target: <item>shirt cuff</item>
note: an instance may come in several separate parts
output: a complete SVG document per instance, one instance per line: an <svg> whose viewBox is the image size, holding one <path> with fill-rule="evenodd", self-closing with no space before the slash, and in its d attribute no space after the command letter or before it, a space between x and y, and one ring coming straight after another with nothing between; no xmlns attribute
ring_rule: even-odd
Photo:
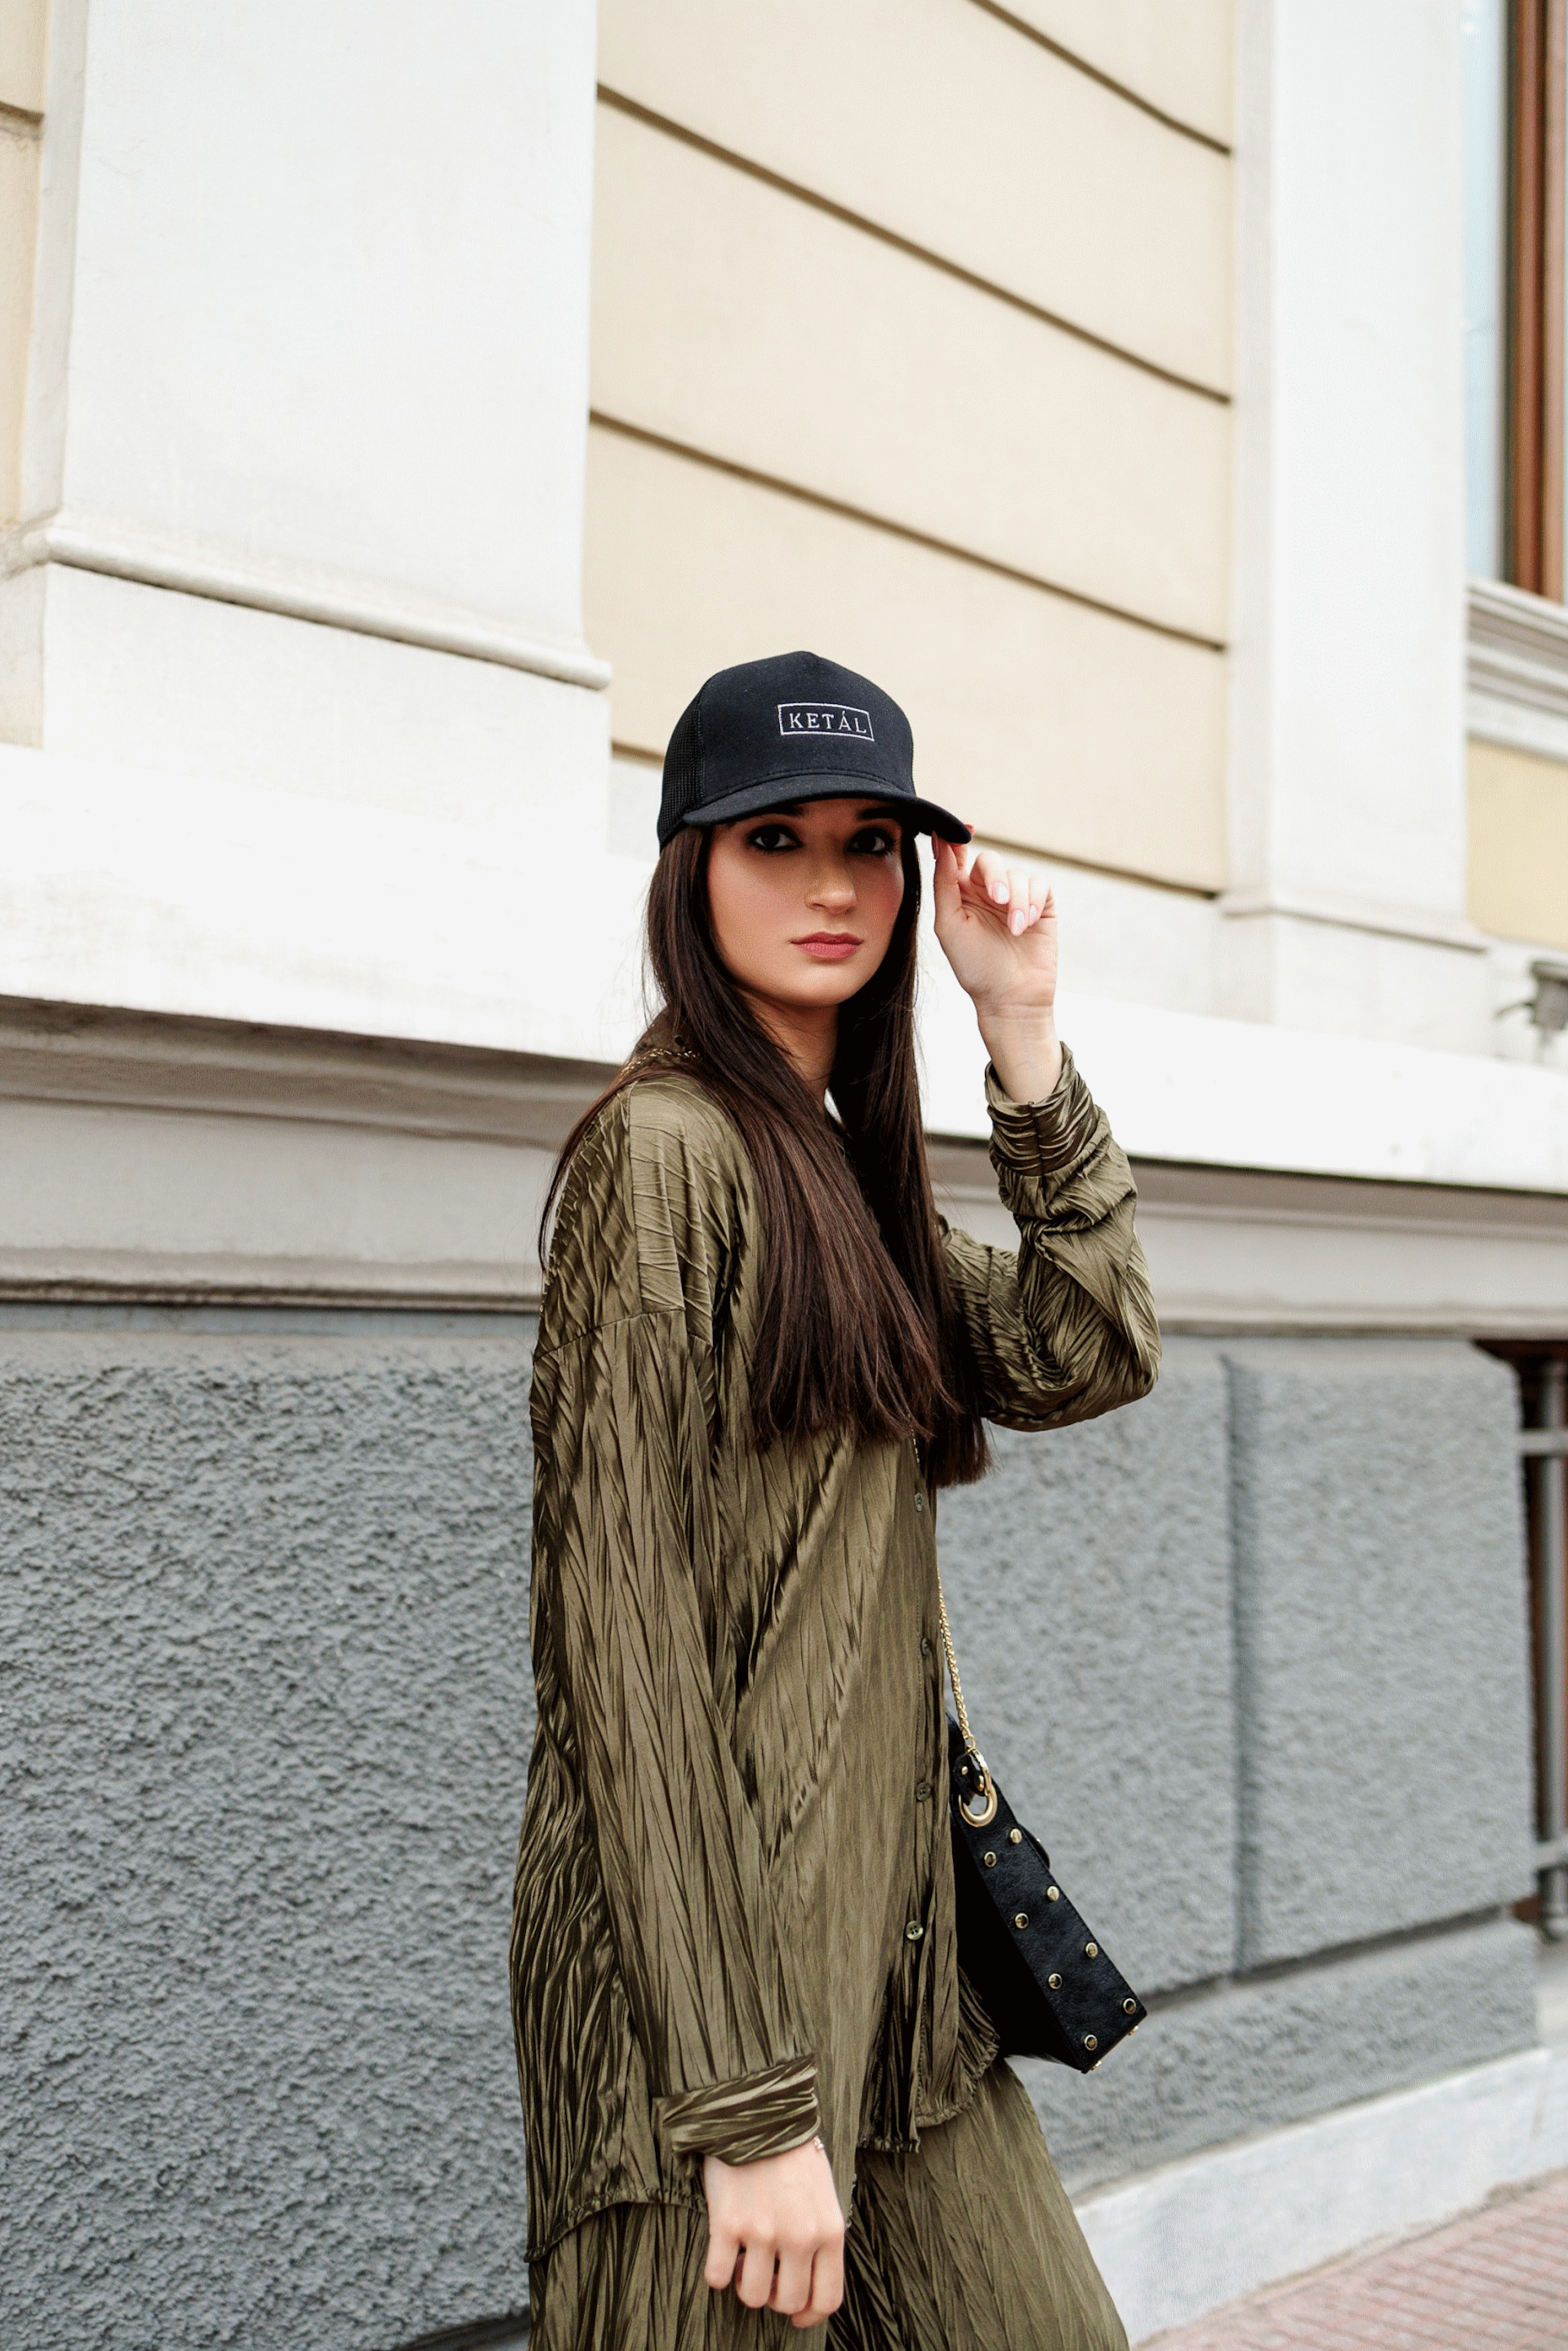
<svg viewBox="0 0 1568 2351"><path fill-rule="evenodd" d="M1084 1151L1094 1133L1099 1113L1068 1049L1063 1046L1061 1072L1052 1093L1040 1102L1019 1104L1006 1092L993 1065L987 1065L986 1094L992 1124L992 1153L1010 1166L1055 1172L1068 1165Z"/></svg>
<svg viewBox="0 0 1568 2351"><path fill-rule="evenodd" d="M714 2157L733 2165L753 2162L810 2143L821 2129L814 2057L792 2059L752 2075L664 2096L655 2102L656 2125L666 2146L675 2153Z"/></svg>

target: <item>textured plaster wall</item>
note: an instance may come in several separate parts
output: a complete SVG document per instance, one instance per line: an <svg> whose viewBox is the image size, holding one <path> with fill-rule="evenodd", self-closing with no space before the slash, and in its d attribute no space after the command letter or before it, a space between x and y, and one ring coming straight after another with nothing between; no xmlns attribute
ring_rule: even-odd
<svg viewBox="0 0 1568 2351"><path fill-rule="evenodd" d="M1504 1365L1458 1342L1309 1340L1249 1343L1227 1348L1232 1398L1241 1754L1240 1960L1254 1965L1511 1901L1530 1887L1524 1563L1513 1376Z"/></svg>
<svg viewBox="0 0 1568 2351"><path fill-rule="evenodd" d="M1098 2073L1082 2079L1049 2064L1024 2064L1058 2167L1073 2190L1210 2146L1500 2056L1535 2040L1535 1937L1511 1918L1493 1917L1431 1936L1335 1957L1273 1977L1222 1984L1152 2007L1151 2020Z"/></svg>
<svg viewBox="0 0 1568 2351"><path fill-rule="evenodd" d="M1046 1842L1071 1893L1124 1969L1151 1990L1221 1973L1233 1964L1236 1821L1231 1582L1227 1486L1227 1387L1223 1362L1205 1343L1169 1342L1160 1380L1150 1398L1096 1422L1040 1438L997 1431L992 1476L942 1498L937 1530L961 1677L976 1737L1019 1813Z"/></svg>
<svg viewBox="0 0 1568 2351"><path fill-rule="evenodd" d="M981 1745L1119 1964L1146 1994L1203 1989L1154 2006L1151 2022L1088 2082L1030 2068L1049 2133L1070 2181L1086 2183L1518 2048L1534 2039L1530 1935L1494 1914L1529 1887L1528 1716L1523 1563L1511 1374L1459 1341L1174 1340L1152 1397L1105 1420L1039 1439L1002 1436L992 1479L942 1503L943 1552L967 1695Z"/></svg>
<svg viewBox="0 0 1568 2351"><path fill-rule="evenodd" d="M5 1756L0 2337L5 2351L377 2351L522 2304L523 2174L503 1980L508 1884L528 1750L526 1340L392 1334L371 1318L334 1337L0 1330L0 1752ZM1509 1377L1462 1343L1175 1340L1153 1397L1104 1421L1041 1439L1000 1435L994 1477L942 1502L941 1541L966 1686L984 1747L1115 1957L1153 2000L1149 2025L1090 2080L1029 2069L1063 2173L1077 2186L1523 2046L1533 2037L1530 1936L1496 1911L1523 1883L1526 1789L1522 1593Z"/></svg>
<svg viewBox="0 0 1568 2351"><path fill-rule="evenodd" d="M371 2351L525 2301L523 2169L504 1976L509 1882L531 1728L526 1645L526 1351L518 1343L18 1333L0 1331L0 1707L5 1760L0 2127L7 2161L0 2234L0 2341L11 2351L170 2351L235 2343L250 2351Z"/></svg>

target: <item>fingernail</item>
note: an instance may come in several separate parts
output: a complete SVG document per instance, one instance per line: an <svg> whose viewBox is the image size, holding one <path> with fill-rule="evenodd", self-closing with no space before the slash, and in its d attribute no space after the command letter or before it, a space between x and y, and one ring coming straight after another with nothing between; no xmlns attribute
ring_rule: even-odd
<svg viewBox="0 0 1568 2351"><path fill-rule="evenodd" d="M1007 883L999 882L995 882L990 885L992 898L998 903L1005 903L1009 894Z"/></svg>

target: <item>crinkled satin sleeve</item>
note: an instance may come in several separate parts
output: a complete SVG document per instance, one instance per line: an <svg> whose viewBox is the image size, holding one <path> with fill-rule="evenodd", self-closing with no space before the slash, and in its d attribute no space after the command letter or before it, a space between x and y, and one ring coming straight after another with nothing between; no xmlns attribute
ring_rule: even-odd
<svg viewBox="0 0 1568 2351"><path fill-rule="evenodd" d="M537 1635L548 1641L569 1700L620 1971L653 2093L656 2126L669 2149L745 2161L804 2143L820 2128L813 2053L800 2046L755 1820L738 1773L711 1630L723 1579L720 1509L713 1480L715 1286L723 1280L726 1169L657 1107L636 1100L608 1120L610 1132L581 1185L569 1189L551 1253L549 1292L535 1375ZM630 1200L635 1215L618 1217L610 1203Z"/></svg>
<svg viewBox="0 0 1568 2351"><path fill-rule="evenodd" d="M1134 1227L1135 1187L1128 1163L1067 1053L1053 1093L1040 1103L1019 1104L1005 1093L992 1068L986 1075L992 1129L990 1154L1002 1198L1019 1228L1017 1251L985 1246L962 1231L944 1228L944 1248L978 1371L985 1417L1014 1428L1039 1429L1091 1418L1147 1394L1156 1376L1161 1345L1146 1266Z"/></svg>

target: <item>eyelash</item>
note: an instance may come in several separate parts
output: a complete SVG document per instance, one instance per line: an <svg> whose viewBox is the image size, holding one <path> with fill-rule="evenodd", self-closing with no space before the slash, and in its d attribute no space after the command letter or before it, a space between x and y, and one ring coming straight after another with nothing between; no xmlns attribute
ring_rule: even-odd
<svg viewBox="0 0 1568 2351"><path fill-rule="evenodd" d="M779 854L800 846L800 839L783 823L774 823L757 828L747 838L747 846L768 855ZM859 844L873 841L877 844L875 850L862 849L860 852L882 858L894 853L897 846L890 833L879 827L865 827L852 839L850 848L852 853ZM770 841L768 836L784 836Z"/></svg>

